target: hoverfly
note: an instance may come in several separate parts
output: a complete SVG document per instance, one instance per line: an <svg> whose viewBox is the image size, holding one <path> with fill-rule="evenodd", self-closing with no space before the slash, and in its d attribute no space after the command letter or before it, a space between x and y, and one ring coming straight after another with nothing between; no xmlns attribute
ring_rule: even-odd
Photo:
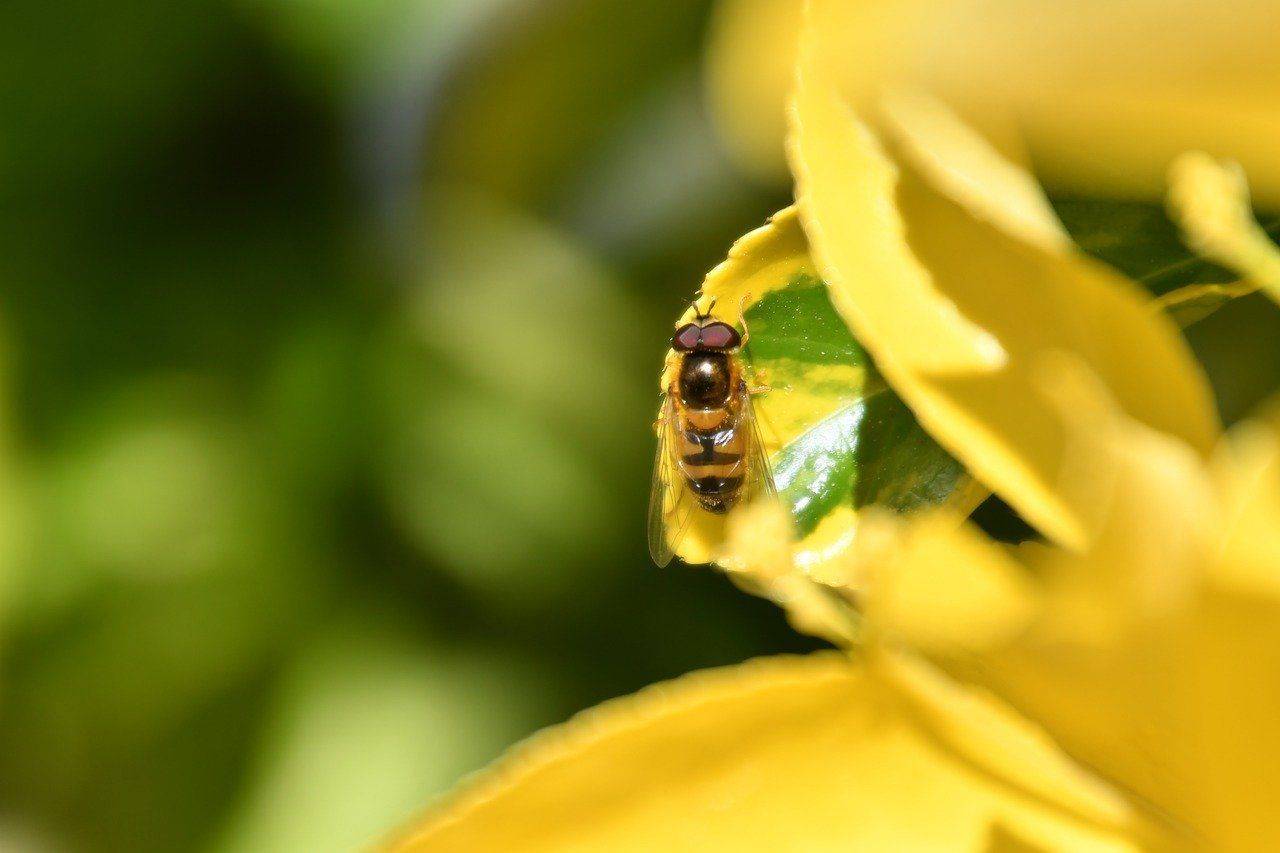
<svg viewBox="0 0 1280 853"><path fill-rule="evenodd" d="M657 425L658 445L653 474L648 517L648 541L651 557L660 568L668 564L695 517L701 512L721 517L737 504L765 494L776 495L773 478L758 428L740 353L745 341L733 326L712 316L714 300L704 313L694 305L694 321L678 327L670 341L677 358L674 376L664 393Z"/></svg>

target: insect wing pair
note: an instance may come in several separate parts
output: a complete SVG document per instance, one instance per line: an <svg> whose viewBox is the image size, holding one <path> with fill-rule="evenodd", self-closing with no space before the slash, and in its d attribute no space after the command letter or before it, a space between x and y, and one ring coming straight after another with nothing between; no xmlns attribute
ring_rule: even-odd
<svg viewBox="0 0 1280 853"><path fill-rule="evenodd" d="M732 392L731 409L736 413L716 433L712 442L690 431L690 412L681 401L678 389L669 389L664 395L658 422L658 441L651 486L648 516L648 544L651 557L659 567L667 566L699 515L721 515L735 505L748 503L762 496L777 497L772 472L760 433L754 407L746 383L739 380ZM740 447L738 459L729 477L697 477L701 470L697 463L716 459L713 441ZM719 486L730 486L716 493L718 500L713 509L707 509L707 479L719 479ZM700 438L708 446L704 456L681 453Z"/></svg>

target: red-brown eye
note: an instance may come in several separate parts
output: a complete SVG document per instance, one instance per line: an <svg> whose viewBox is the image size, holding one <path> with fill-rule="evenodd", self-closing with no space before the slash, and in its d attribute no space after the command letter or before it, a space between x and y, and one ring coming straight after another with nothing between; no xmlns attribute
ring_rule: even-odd
<svg viewBox="0 0 1280 853"><path fill-rule="evenodd" d="M694 324L687 324L678 329L673 336L672 341L672 348L678 351L693 351L698 345L702 329Z"/></svg>
<svg viewBox="0 0 1280 853"><path fill-rule="evenodd" d="M714 349L729 349L738 347L740 343L740 338L736 330L731 326L722 322L713 322L701 328L701 343L703 347Z"/></svg>

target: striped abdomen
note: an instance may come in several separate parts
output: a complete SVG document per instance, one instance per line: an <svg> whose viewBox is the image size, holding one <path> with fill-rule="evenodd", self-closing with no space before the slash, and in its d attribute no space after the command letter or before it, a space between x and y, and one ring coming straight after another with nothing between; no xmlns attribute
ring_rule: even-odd
<svg viewBox="0 0 1280 853"><path fill-rule="evenodd" d="M679 469L689 488L702 506L708 511L719 514L727 512L735 503L741 491L745 470L746 438L731 409L727 408L711 410L686 410L682 414L676 439Z"/></svg>

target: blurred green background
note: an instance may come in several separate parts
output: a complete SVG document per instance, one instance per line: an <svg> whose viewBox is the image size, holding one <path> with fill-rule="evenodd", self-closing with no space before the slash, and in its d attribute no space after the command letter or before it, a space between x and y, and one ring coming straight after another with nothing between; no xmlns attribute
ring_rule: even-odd
<svg viewBox="0 0 1280 853"><path fill-rule="evenodd" d="M670 323L734 237L786 202L785 187L756 189L727 162L709 128L698 74L709 9L699 2L429 0L191 0L10 4L0 9L0 363L3 367L0 515L0 850L345 851L379 836L520 737L598 701L695 668L808 646L774 611L707 570L651 568L643 545L657 373Z"/></svg>

